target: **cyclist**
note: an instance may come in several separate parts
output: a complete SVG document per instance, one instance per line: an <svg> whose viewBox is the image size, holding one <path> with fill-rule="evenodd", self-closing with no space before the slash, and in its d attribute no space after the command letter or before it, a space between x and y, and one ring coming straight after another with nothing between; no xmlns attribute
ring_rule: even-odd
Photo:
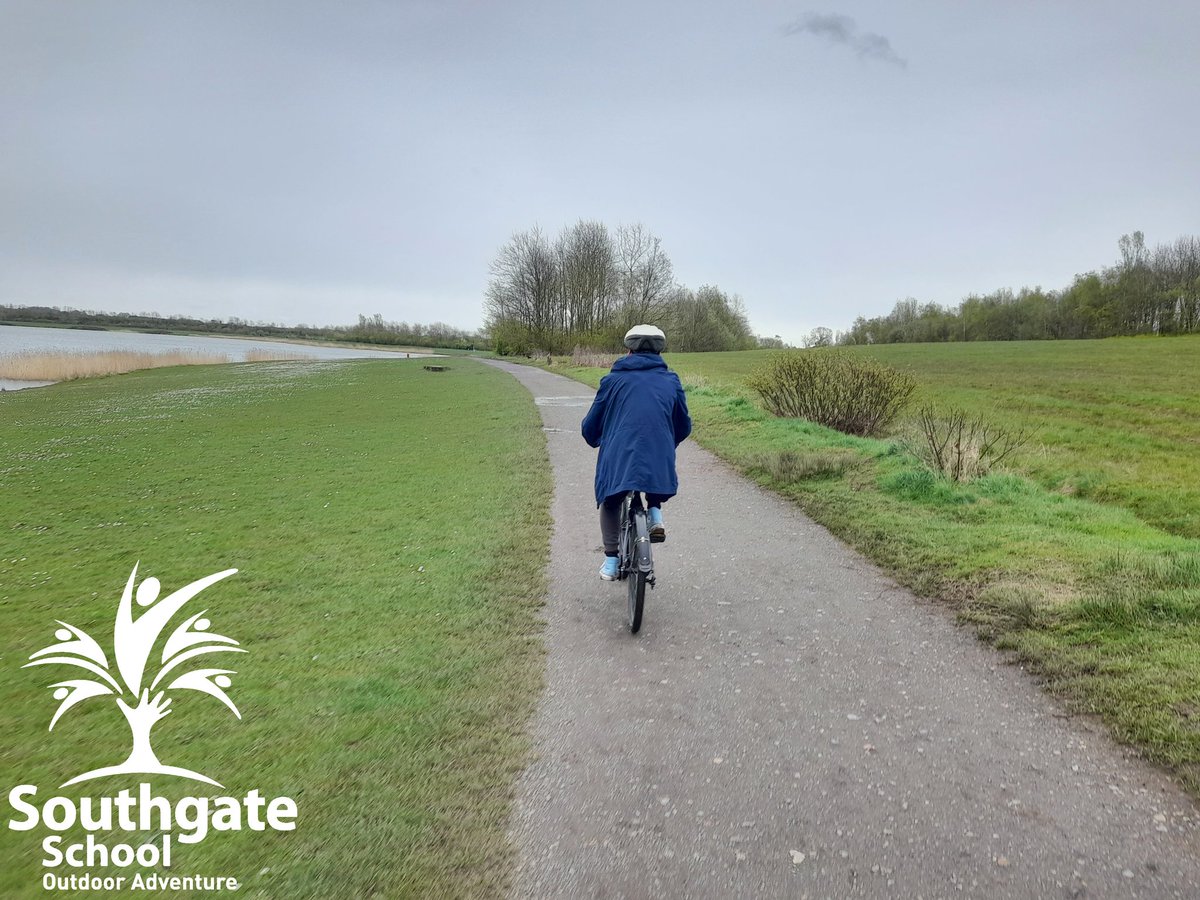
<svg viewBox="0 0 1200 900"><path fill-rule="evenodd" d="M582 436L590 446L599 448L595 478L595 497L598 504L605 559L599 575L605 581L617 580L619 513L624 496L630 491L645 492L651 538L659 542L666 537L660 505L677 493L678 481L675 465L675 449L692 431L684 390L677 375L668 368L661 355L667 341L661 329L644 323L631 328L623 339L629 353L616 361L602 381L591 408L582 422Z"/></svg>

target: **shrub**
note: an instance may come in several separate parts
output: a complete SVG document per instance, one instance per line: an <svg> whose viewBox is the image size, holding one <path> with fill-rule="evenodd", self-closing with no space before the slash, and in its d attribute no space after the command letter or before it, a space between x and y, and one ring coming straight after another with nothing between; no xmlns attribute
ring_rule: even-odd
<svg viewBox="0 0 1200 900"><path fill-rule="evenodd" d="M776 416L806 419L851 435L868 436L877 434L894 420L912 395L916 385L912 376L871 359L823 349L775 354L766 364L747 379L747 384L760 395L766 408Z"/></svg>
<svg viewBox="0 0 1200 900"><path fill-rule="evenodd" d="M984 475L1027 442L1030 435L1026 430L1011 430L989 423L981 416L970 416L964 409L952 408L940 413L932 404L926 404L918 412L918 422L922 441L916 452L931 468L955 482L969 481Z"/></svg>
<svg viewBox="0 0 1200 900"><path fill-rule="evenodd" d="M496 353L501 356L525 356L529 354L532 345L528 331L515 323L511 322L502 322L495 325L492 330L492 337Z"/></svg>

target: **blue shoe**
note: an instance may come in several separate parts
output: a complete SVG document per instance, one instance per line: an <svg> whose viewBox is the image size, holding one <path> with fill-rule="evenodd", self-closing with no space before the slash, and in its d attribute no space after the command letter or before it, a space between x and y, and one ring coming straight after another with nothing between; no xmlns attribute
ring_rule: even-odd
<svg viewBox="0 0 1200 900"><path fill-rule="evenodd" d="M607 557L599 572L600 578L605 581L615 581L618 577L618 559L615 557Z"/></svg>
<svg viewBox="0 0 1200 900"><path fill-rule="evenodd" d="M661 508L651 507L648 512L649 535L652 542L657 543L665 540L666 534Z"/></svg>

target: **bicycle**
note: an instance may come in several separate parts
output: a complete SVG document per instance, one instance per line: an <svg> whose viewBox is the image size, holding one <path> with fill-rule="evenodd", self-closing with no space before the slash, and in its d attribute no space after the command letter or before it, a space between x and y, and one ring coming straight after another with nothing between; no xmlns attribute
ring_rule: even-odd
<svg viewBox="0 0 1200 900"><path fill-rule="evenodd" d="M654 587L656 582L651 549L652 540L640 492L631 491L626 496L621 506L619 525L618 568L618 580L627 582L629 622L630 631L635 634L639 631L642 621L646 586Z"/></svg>

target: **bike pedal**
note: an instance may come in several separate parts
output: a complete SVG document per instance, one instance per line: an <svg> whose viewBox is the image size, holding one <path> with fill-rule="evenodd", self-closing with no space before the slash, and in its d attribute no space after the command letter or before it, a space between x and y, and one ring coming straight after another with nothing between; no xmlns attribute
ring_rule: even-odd
<svg viewBox="0 0 1200 900"><path fill-rule="evenodd" d="M651 543L661 543L665 542L666 537L665 533L657 533L651 532L649 536Z"/></svg>

